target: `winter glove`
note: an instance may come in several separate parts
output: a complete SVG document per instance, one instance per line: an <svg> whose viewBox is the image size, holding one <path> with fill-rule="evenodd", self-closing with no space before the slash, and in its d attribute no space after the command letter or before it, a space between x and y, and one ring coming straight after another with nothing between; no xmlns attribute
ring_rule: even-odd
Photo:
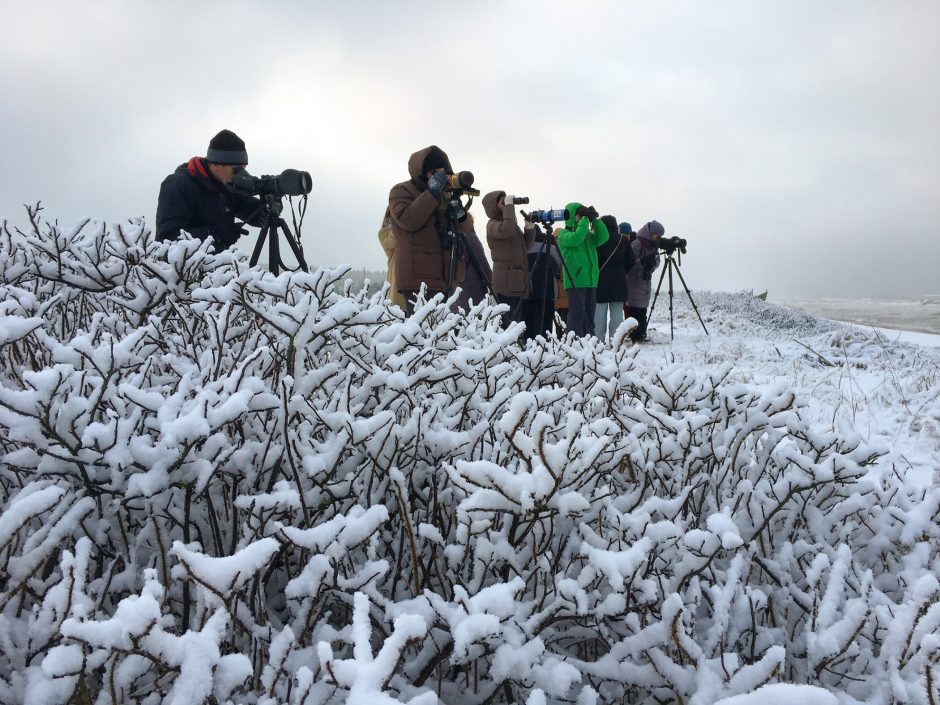
<svg viewBox="0 0 940 705"><path fill-rule="evenodd" d="M209 234L215 242L225 249L235 243L242 234L248 234L246 230L233 223L215 226L209 229Z"/></svg>
<svg viewBox="0 0 940 705"><path fill-rule="evenodd" d="M433 173L428 180L428 189L435 197L439 197L447 183L448 177L446 173L442 171L438 171Z"/></svg>
<svg viewBox="0 0 940 705"><path fill-rule="evenodd" d="M598 213L596 209L592 206L583 206L583 205L577 209L576 214L581 216L586 217L590 220L594 220L598 218Z"/></svg>

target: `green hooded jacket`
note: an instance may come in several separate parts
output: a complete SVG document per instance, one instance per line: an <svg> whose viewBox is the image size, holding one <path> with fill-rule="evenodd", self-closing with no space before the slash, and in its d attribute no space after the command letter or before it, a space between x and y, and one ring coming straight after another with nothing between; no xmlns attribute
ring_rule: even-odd
<svg viewBox="0 0 940 705"><path fill-rule="evenodd" d="M564 285L566 289L577 288L596 288L599 276L599 267L596 248L606 242L609 237L608 229L599 218L592 224L585 216L575 225L575 211L583 205L577 202L567 204L568 217L565 222L565 228L558 233L558 245L566 265L564 272Z"/></svg>

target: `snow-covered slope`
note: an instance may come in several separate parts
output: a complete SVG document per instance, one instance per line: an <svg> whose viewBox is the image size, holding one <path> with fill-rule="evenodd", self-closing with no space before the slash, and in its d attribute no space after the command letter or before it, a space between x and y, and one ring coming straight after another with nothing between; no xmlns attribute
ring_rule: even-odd
<svg viewBox="0 0 940 705"><path fill-rule="evenodd" d="M138 222L121 229L88 222L72 232L49 226L0 236L0 501L0 702L355 703L607 702L766 703L797 694L802 702L930 703L938 683L940 605L937 353L739 295L695 293L709 337L682 296L676 303L677 339L669 343L667 301L657 303L652 343L638 347L572 339L539 341L522 349L498 324L500 309L482 305L462 317L433 301L408 320L380 298L343 290L343 270L270 277L233 252L212 257L194 241L155 245Z"/></svg>

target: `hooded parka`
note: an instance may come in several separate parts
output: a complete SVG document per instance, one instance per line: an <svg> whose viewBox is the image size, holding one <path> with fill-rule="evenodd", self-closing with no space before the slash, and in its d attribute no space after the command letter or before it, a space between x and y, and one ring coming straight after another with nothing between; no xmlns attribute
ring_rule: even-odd
<svg viewBox="0 0 940 705"><path fill-rule="evenodd" d="M443 163L447 173L453 173L448 157L440 148L432 145L412 154L408 163L410 180L396 185L389 192L389 205L396 244L395 261L395 282L400 291L419 290L423 282L430 291L446 291L451 258L451 247L444 247L441 241L441 233L447 230L446 206L443 197L436 197L429 191L425 173L425 164L433 152L434 162ZM463 261L458 258L452 287L456 288L463 281L465 268ZM466 233L472 226L467 219L457 225L459 232Z"/></svg>
<svg viewBox="0 0 940 705"><path fill-rule="evenodd" d="M564 285L566 289L579 288L596 288L599 275L599 267L596 248L609 240L608 227L598 218L592 222L585 216L575 223L575 213L583 204L573 201L566 206L568 214L565 223L565 228L558 233L558 244L566 266L563 272Z"/></svg>
<svg viewBox="0 0 940 705"><path fill-rule="evenodd" d="M631 243L635 257L635 262L629 271L627 276L628 292L628 307L645 308L649 306L652 288L652 279L653 273L660 264L658 249L654 236L662 236L665 232L663 226L655 220L647 223L638 230L637 236Z"/></svg>
<svg viewBox="0 0 940 705"><path fill-rule="evenodd" d="M486 231L486 237L492 258L492 288L495 294L506 297L522 297L528 294L526 286L528 281L528 252L535 239L535 232L533 224L527 223L524 232L517 224L514 204L504 204L501 209L496 202L507 194L503 191L494 191L484 195L483 202L484 210L489 219Z"/></svg>

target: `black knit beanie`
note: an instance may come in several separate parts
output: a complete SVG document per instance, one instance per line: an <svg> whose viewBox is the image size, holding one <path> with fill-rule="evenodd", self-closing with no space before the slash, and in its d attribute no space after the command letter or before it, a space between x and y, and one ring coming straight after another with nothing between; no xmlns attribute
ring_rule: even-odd
<svg viewBox="0 0 940 705"><path fill-rule="evenodd" d="M424 161L422 175L440 168L448 169L448 167L444 153L438 148L434 147L428 154Z"/></svg>
<svg viewBox="0 0 940 705"><path fill-rule="evenodd" d="M248 159L245 143L232 131L224 129L211 139L206 156L207 161L218 164L235 165L247 165Z"/></svg>
<svg viewBox="0 0 940 705"><path fill-rule="evenodd" d="M617 221L615 217L611 215L605 215L600 218L606 227L610 236L618 232L618 228Z"/></svg>

